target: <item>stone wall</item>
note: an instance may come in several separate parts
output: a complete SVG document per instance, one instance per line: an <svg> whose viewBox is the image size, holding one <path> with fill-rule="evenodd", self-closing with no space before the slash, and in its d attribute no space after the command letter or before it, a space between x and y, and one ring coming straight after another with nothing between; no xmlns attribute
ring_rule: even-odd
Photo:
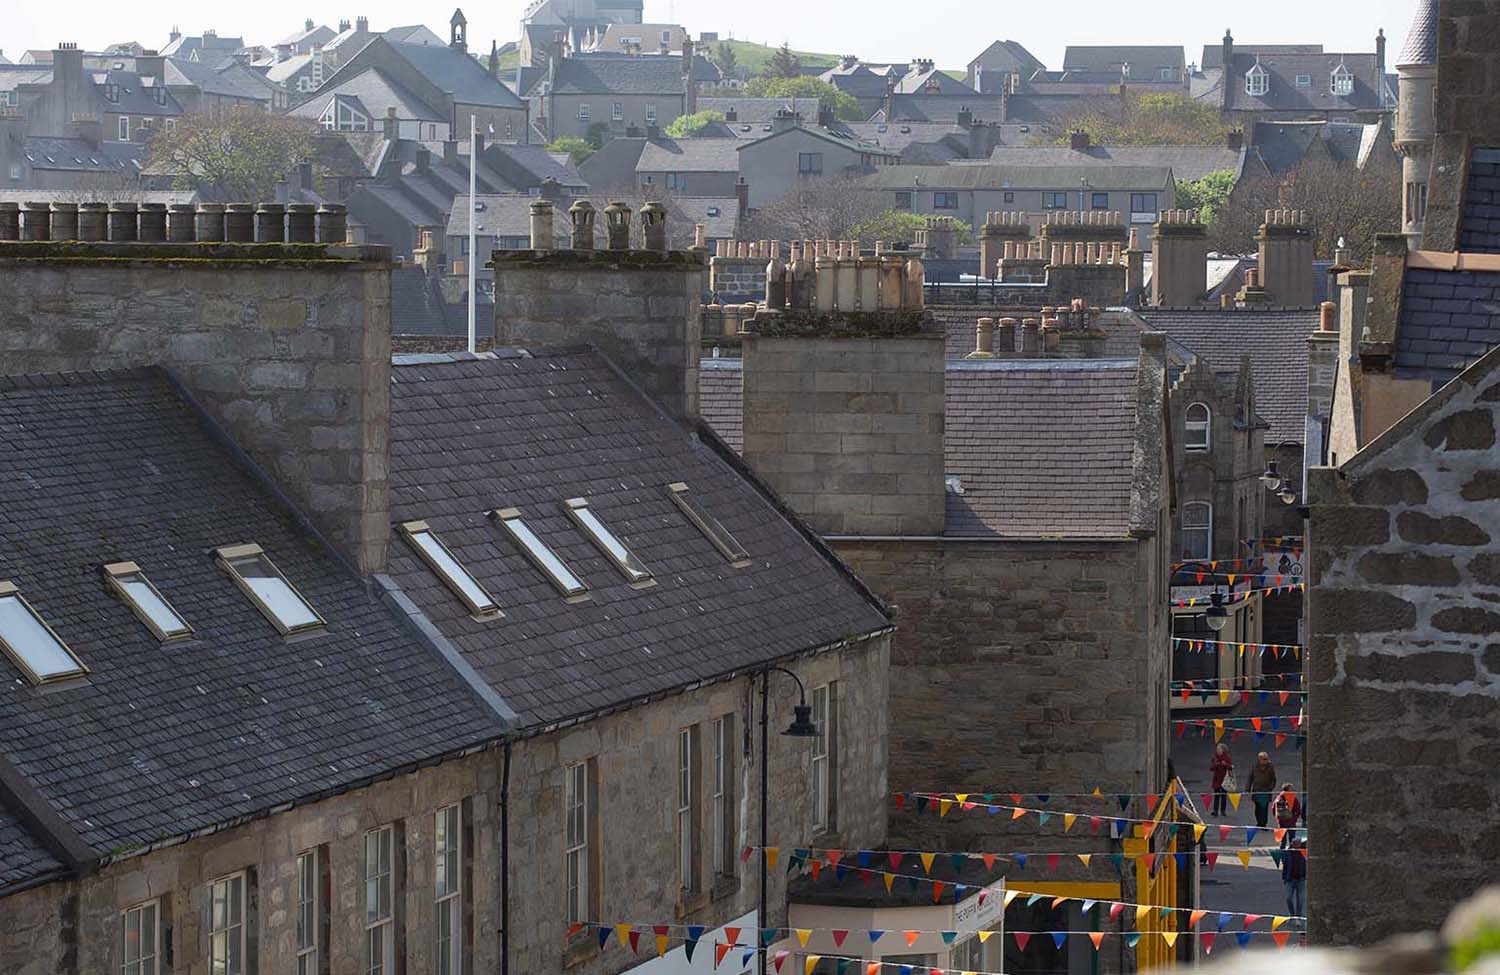
<svg viewBox="0 0 1500 975"><path fill-rule="evenodd" d="M389 407L390 285L388 253L382 248L262 244L86 244L0 243L0 359L7 373L50 373L159 365L166 366L339 547L367 572L383 564L390 531L386 464Z"/></svg>
<svg viewBox="0 0 1500 975"><path fill-rule="evenodd" d="M765 299L767 274L768 257L716 257L710 259L709 289L720 300L760 301Z"/></svg>
<svg viewBox="0 0 1500 975"><path fill-rule="evenodd" d="M745 334L744 339L744 459L814 530L831 535L938 535L944 526L944 338L941 332L912 330L901 334L857 334Z"/></svg>
<svg viewBox="0 0 1500 975"><path fill-rule="evenodd" d="M1496 447L1500 408L1500 352L1494 351L1338 469L1316 469L1310 481L1308 647L1310 737L1307 758L1312 843L1308 895L1313 937L1320 942L1366 944L1392 933L1435 926L1455 901L1500 877L1500 831L1492 814L1500 805L1495 715L1500 712L1500 489L1500 453Z"/></svg>
<svg viewBox="0 0 1500 975"><path fill-rule="evenodd" d="M700 357L702 258L694 252L659 254L641 251L495 252L495 343L499 346L541 346L594 345L673 415L681 418L697 415L698 361Z"/></svg>
<svg viewBox="0 0 1500 975"><path fill-rule="evenodd" d="M1451 251L1459 250L1464 198L1472 146L1493 146L1496 132L1500 130L1500 47L1494 40L1500 30L1500 9L1482 0L1445 0L1439 5L1438 58L1435 103L1437 136L1433 144L1427 213L1421 243L1426 250Z"/></svg>
<svg viewBox="0 0 1500 975"><path fill-rule="evenodd" d="M433 828L436 809L464 801L469 869L464 894L472 972L500 971L500 807L504 749L497 747L184 843L118 861L79 881L58 882L0 900L0 971L8 975L87 975L118 970L120 910L150 898L165 898L172 972L207 975L206 883L243 869L253 872L255 972L295 972L296 856L321 847L330 871L328 958L331 972L365 971L363 834L384 824L399 823L398 951L406 972L433 972ZM599 772L600 920L720 925L757 908L759 861L732 858L733 877L713 884L705 846L703 896L682 897L676 859L676 735L680 728L701 723L704 746L698 771L705 844L712 832L706 784L712 780L711 722L727 713L736 716L736 851L758 843L759 686L749 678L726 681L514 744L510 777L510 959L513 972L560 971L565 964L580 975L606 975L638 962L614 941L601 952L592 930L568 951L564 875L563 767L593 757ZM838 680L837 827L833 835L811 836L810 743L778 734L790 723L797 690L789 678L772 675L768 836L772 845L876 847L885 835L888 638L787 663L810 688ZM786 872L770 871L771 923L784 923Z"/></svg>

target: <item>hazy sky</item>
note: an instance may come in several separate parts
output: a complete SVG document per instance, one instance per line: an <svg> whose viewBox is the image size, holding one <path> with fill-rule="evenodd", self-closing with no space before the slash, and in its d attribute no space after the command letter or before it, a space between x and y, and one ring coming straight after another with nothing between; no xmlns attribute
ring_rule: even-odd
<svg viewBox="0 0 1500 975"><path fill-rule="evenodd" d="M1416 0L1256 0L1252 3L1219 3L1191 0L899 0L646 0L647 20L680 22L695 33L710 30L740 38L830 53L852 53L869 60L904 60L929 56L945 67L961 68L993 39L1017 39L1051 67L1059 67L1067 43L1182 43L1190 60L1197 61L1204 44L1218 41L1227 26L1244 42L1322 42L1327 50L1371 51L1377 27L1387 31L1389 65L1399 52ZM344 0L343 4L309 0L259 0L255 2L203 4L181 0L59 0L5 0L9 11L0 22L0 48L14 61L25 48L50 48L68 39L90 50L125 40L137 40L148 47L164 45L173 24L194 35L207 28L268 45L299 28L307 16L336 27L338 20L366 14L376 29L421 21L446 37L450 6L389 0ZM491 39L515 40L524 0L471 0L467 10L471 45L488 49Z"/></svg>

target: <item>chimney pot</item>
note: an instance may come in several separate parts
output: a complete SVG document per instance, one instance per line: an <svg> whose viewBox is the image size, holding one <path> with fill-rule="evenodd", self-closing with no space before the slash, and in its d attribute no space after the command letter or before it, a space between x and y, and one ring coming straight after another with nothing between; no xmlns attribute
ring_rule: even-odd
<svg viewBox="0 0 1500 975"><path fill-rule="evenodd" d="M1320 331L1327 333L1338 332L1338 307L1333 301L1324 301L1320 307Z"/></svg>

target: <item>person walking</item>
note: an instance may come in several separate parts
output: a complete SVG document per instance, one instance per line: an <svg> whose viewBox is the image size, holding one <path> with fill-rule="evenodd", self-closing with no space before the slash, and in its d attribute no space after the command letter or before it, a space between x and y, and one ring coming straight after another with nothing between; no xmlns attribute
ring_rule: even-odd
<svg viewBox="0 0 1500 975"><path fill-rule="evenodd" d="M1267 753L1263 751L1258 754L1256 762L1250 772L1246 786L1251 795L1254 806L1257 827L1264 827L1268 825L1269 810L1277 780L1276 770Z"/></svg>
<svg viewBox="0 0 1500 975"><path fill-rule="evenodd" d="M1305 822L1305 810L1290 782L1284 782L1274 801L1273 809L1278 828L1285 831L1283 835L1282 846L1287 847L1294 834L1299 821Z"/></svg>
<svg viewBox="0 0 1500 975"><path fill-rule="evenodd" d="M1282 856L1282 876L1289 915L1295 918L1301 918L1305 913L1306 855L1306 840L1299 839L1294 841Z"/></svg>
<svg viewBox="0 0 1500 975"><path fill-rule="evenodd" d="M1226 744L1219 743L1211 760L1210 769L1212 780L1213 799L1211 815L1217 817L1225 816L1227 810L1227 796L1226 781L1233 771L1233 762Z"/></svg>

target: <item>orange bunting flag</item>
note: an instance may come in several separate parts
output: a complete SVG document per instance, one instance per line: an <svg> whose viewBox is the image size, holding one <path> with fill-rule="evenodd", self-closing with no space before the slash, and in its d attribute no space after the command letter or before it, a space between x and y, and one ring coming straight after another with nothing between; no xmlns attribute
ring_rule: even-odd
<svg viewBox="0 0 1500 975"><path fill-rule="evenodd" d="M729 951L734 946L730 944L715 943L715 968L718 968Z"/></svg>
<svg viewBox="0 0 1500 975"><path fill-rule="evenodd" d="M1280 845L1283 841L1287 831L1285 828L1278 828L1273 831L1274 838Z"/></svg>
<svg viewBox="0 0 1500 975"><path fill-rule="evenodd" d="M1173 948L1178 937L1178 932L1172 931L1162 931L1161 935L1166 945L1169 949Z"/></svg>
<svg viewBox="0 0 1500 975"><path fill-rule="evenodd" d="M991 853L984 853L981 856L987 870L992 870L997 858L995 854Z"/></svg>
<svg viewBox="0 0 1500 975"><path fill-rule="evenodd" d="M840 862L844 852L840 850L826 850L825 854L830 866L837 866Z"/></svg>
<svg viewBox="0 0 1500 975"><path fill-rule="evenodd" d="M1282 746L1287 736L1283 733L1276 734L1275 745L1278 749Z"/></svg>
<svg viewBox="0 0 1500 975"><path fill-rule="evenodd" d="M1205 916L1207 912L1203 910L1193 910L1190 915L1190 927L1196 927L1201 919Z"/></svg>
<svg viewBox="0 0 1500 975"><path fill-rule="evenodd" d="M1026 814L1027 810L1018 807L1013 810L1013 816L1012 814L1013 821L1021 818Z"/></svg>
<svg viewBox="0 0 1500 975"><path fill-rule="evenodd" d="M1279 931L1272 934L1272 938L1279 948L1284 948L1289 941L1290 932L1284 931Z"/></svg>
<svg viewBox="0 0 1500 975"><path fill-rule="evenodd" d="M1289 698L1289 692L1284 690L1279 692L1280 705L1285 705Z"/></svg>
<svg viewBox="0 0 1500 975"><path fill-rule="evenodd" d="M1104 932L1089 932L1089 938L1093 944L1096 953L1100 949L1104 935Z"/></svg>
<svg viewBox="0 0 1500 975"><path fill-rule="evenodd" d="M805 947L812 932L811 929L796 929L795 933L801 947Z"/></svg>
<svg viewBox="0 0 1500 975"><path fill-rule="evenodd" d="M567 933L565 937L570 938L584 928L583 923L575 922L569 926Z"/></svg>
<svg viewBox="0 0 1500 975"><path fill-rule="evenodd" d="M1078 817L1077 814L1067 813L1064 816L1065 833L1071 830Z"/></svg>
<svg viewBox="0 0 1500 975"><path fill-rule="evenodd" d="M782 969L783 963L790 953L789 951L782 950L776 952L773 959L774 968L779 975Z"/></svg>
<svg viewBox="0 0 1500 975"><path fill-rule="evenodd" d="M868 962L866 966L866 975L880 975L880 970L882 966L881 962L875 961L877 962Z"/></svg>
<svg viewBox="0 0 1500 975"><path fill-rule="evenodd" d="M939 903L945 884L941 881L932 881L932 900L934 904Z"/></svg>
<svg viewBox="0 0 1500 975"><path fill-rule="evenodd" d="M917 931L905 931L904 936L908 947L912 947L919 938L921 933Z"/></svg>
<svg viewBox="0 0 1500 975"><path fill-rule="evenodd" d="M1248 870L1252 857L1251 851L1247 850L1238 851L1237 856L1244 868Z"/></svg>
<svg viewBox="0 0 1500 975"><path fill-rule="evenodd" d="M629 947L630 941L629 936L633 925L626 923L615 925L616 934L621 947L625 948Z"/></svg>
<svg viewBox="0 0 1500 975"><path fill-rule="evenodd" d="M1154 794L1149 794L1147 797L1147 809L1149 814L1154 814L1158 800L1158 796Z"/></svg>
<svg viewBox="0 0 1500 975"><path fill-rule="evenodd" d="M1054 911L1057 909L1071 898L1064 896L1059 896L1054 899L1051 906Z"/></svg>
<svg viewBox="0 0 1500 975"><path fill-rule="evenodd" d="M1156 856L1156 854L1150 853L1144 855L1145 863L1148 873L1153 872Z"/></svg>
<svg viewBox="0 0 1500 975"><path fill-rule="evenodd" d="M941 799L939 803L940 817L941 818L946 816L950 810L953 804L952 800L946 799Z"/></svg>
<svg viewBox="0 0 1500 975"><path fill-rule="evenodd" d="M1022 800L1022 796L1019 794L1012 794L1010 797L1012 801L1011 805L1019 805Z"/></svg>
<svg viewBox="0 0 1500 975"><path fill-rule="evenodd" d="M931 867L935 860L935 853L927 852L919 854L919 858L925 873L930 874Z"/></svg>
<svg viewBox="0 0 1500 975"><path fill-rule="evenodd" d="M821 959L820 955L813 954L806 957L805 966L805 975L812 975Z"/></svg>
<svg viewBox="0 0 1500 975"><path fill-rule="evenodd" d="M822 865L822 861L818 859L813 859L811 862L811 875L814 881L818 881L820 874Z"/></svg>
<svg viewBox="0 0 1500 975"><path fill-rule="evenodd" d="M1078 858L1084 867L1089 867L1091 862L1092 854L1077 854Z"/></svg>
<svg viewBox="0 0 1500 975"><path fill-rule="evenodd" d="M724 931L730 945L736 945L738 942L738 938L741 931L740 927L726 927Z"/></svg>
<svg viewBox="0 0 1500 975"><path fill-rule="evenodd" d="M767 863L770 868L775 868L779 857L779 848L775 847L767 847L764 852L766 857Z"/></svg>
<svg viewBox="0 0 1500 975"><path fill-rule="evenodd" d="M1256 732L1260 732L1262 729L1262 719L1259 717L1253 717L1251 720L1251 725Z"/></svg>

